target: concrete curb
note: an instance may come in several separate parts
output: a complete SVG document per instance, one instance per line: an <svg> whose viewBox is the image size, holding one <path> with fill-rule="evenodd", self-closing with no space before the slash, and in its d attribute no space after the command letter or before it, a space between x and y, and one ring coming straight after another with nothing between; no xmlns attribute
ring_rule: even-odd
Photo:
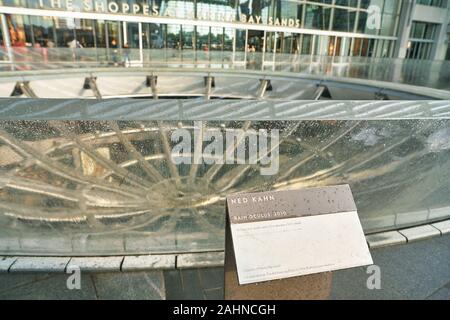
<svg viewBox="0 0 450 320"><path fill-rule="evenodd" d="M158 270L168 270L176 268L176 255L147 255L145 256L126 256L123 261L121 271L137 271L157 269Z"/></svg>
<svg viewBox="0 0 450 320"><path fill-rule="evenodd" d="M407 239L400 232L396 231L392 231L388 232L384 232L366 236L366 239L370 249L382 247L407 243Z"/></svg>
<svg viewBox="0 0 450 320"><path fill-rule="evenodd" d="M75 257L71 259L66 268L66 273L70 270L78 269L82 271L93 272L101 272L116 271L120 270L124 257L118 256L113 256L109 257Z"/></svg>
<svg viewBox="0 0 450 320"><path fill-rule="evenodd" d="M450 220L445 220L447 221L444 221L432 224L432 226L439 230L441 234L441 235L450 234Z"/></svg>
<svg viewBox="0 0 450 320"><path fill-rule="evenodd" d="M64 272L71 258L69 257L18 257L16 261L12 263L9 268L8 272L19 272L23 273L30 272Z"/></svg>
<svg viewBox="0 0 450 320"><path fill-rule="evenodd" d="M424 225L415 227L400 229L396 231L383 232L369 235L366 235L366 239L370 249L372 249L406 243L442 236L446 234L450 234L450 220L446 220L441 222L429 224Z"/></svg>

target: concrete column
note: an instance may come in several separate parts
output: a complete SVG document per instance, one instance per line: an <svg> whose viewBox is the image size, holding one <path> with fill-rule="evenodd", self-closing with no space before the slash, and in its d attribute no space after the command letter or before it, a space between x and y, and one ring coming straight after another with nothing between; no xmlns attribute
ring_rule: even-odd
<svg viewBox="0 0 450 320"><path fill-rule="evenodd" d="M445 18L443 24L440 24L436 31L435 45L433 47L431 54L431 60L445 60L447 51L447 44L449 28L450 20L450 1L446 0L445 6L442 10L445 10L447 13Z"/></svg>

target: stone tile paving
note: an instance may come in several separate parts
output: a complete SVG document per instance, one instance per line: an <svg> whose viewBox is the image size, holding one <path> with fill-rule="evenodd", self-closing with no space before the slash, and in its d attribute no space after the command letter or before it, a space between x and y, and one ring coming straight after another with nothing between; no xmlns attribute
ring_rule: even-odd
<svg viewBox="0 0 450 320"><path fill-rule="evenodd" d="M164 273L166 288L166 295L167 299L176 300L194 299L203 300L205 299L210 300L218 300L223 299L224 295L223 290L224 270L223 267L218 267L216 268L192 269L187 269L168 271Z"/></svg>
<svg viewBox="0 0 450 320"><path fill-rule="evenodd" d="M41 300L52 299L62 299L66 300L77 299L121 299L158 300L165 299L164 279L162 271L154 271L150 272L136 272L122 273L118 272L106 273L91 273L87 272L81 274L81 289L68 290L67 281L71 274L41 274L37 273L33 274L0 274L0 299L37 299Z"/></svg>
<svg viewBox="0 0 450 320"><path fill-rule="evenodd" d="M347 298L362 299L389 299L393 298L406 299L416 299L437 298L445 295L445 291L441 292L439 296L435 294L450 282L450 235L402 245L371 250L374 263L380 267L381 275L381 290L368 290L366 284L369 275L365 273L365 268L335 272L331 297L333 299L343 299Z"/></svg>

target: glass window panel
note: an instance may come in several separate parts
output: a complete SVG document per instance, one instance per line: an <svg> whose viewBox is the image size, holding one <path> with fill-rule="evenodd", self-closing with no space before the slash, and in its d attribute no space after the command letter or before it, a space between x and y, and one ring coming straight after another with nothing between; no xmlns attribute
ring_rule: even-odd
<svg viewBox="0 0 450 320"><path fill-rule="evenodd" d="M105 28L106 24L104 20L94 20L95 34L96 39L95 40L97 48L106 48L108 43L106 39L106 35Z"/></svg>
<svg viewBox="0 0 450 320"><path fill-rule="evenodd" d="M153 3L155 7L159 8L159 16L167 16L179 18L189 19L193 19L195 16L195 9L193 0L154 0Z"/></svg>
<svg viewBox="0 0 450 320"><path fill-rule="evenodd" d="M435 37L436 30L437 26L436 24L430 23L420 22L414 21L412 24L410 33L410 37L414 39L422 39L433 40Z"/></svg>
<svg viewBox="0 0 450 320"><path fill-rule="evenodd" d="M355 24L356 18L356 11L350 11L346 9L337 9L337 7L334 11L333 28L333 30L338 31L349 32L353 32Z"/></svg>
<svg viewBox="0 0 450 320"><path fill-rule="evenodd" d="M69 43L75 39L75 19L71 18L56 18L55 16L54 20L56 36L56 46L59 47L63 48L65 47L69 47Z"/></svg>
<svg viewBox="0 0 450 320"><path fill-rule="evenodd" d="M210 28L205 26L197 26L197 30L196 37L197 44L196 49L198 50L209 51L210 45Z"/></svg>
<svg viewBox="0 0 450 320"><path fill-rule="evenodd" d="M312 42L312 35L308 35L307 34L303 35L302 43L301 54L311 54Z"/></svg>
<svg viewBox="0 0 450 320"><path fill-rule="evenodd" d="M424 35L424 39L434 39L435 36L436 26L437 25L433 24L427 23L425 27Z"/></svg>
<svg viewBox="0 0 450 320"><path fill-rule="evenodd" d="M193 26L182 26L182 48L187 50L192 49L194 49L195 43L195 27Z"/></svg>
<svg viewBox="0 0 450 320"><path fill-rule="evenodd" d="M167 24L166 39L166 47L172 49L181 49L181 26L179 25L173 25L169 24L168 26Z"/></svg>
<svg viewBox="0 0 450 320"><path fill-rule="evenodd" d="M372 35L378 35L379 31L378 29L367 25L369 16L367 11L360 11L359 14L359 18L357 22L357 32Z"/></svg>
<svg viewBox="0 0 450 320"><path fill-rule="evenodd" d="M363 39L361 43L361 54L359 54L363 57L368 57L370 52L370 40L368 39Z"/></svg>
<svg viewBox="0 0 450 320"><path fill-rule="evenodd" d="M352 56L353 56L357 57L361 55L362 39L360 38L355 38L353 42L353 52Z"/></svg>
<svg viewBox="0 0 450 320"><path fill-rule="evenodd" d="M274 32L266 32L265 39L265 53L264 60L272 62L274 60L275 56L274 51L275 53L275 50L276 36Z"/></svg>
<svg viewBox="0 0 450 320"><path fill-rule="evenodd" d="M304 23L305 28L324 30L328 30L330 25L330 20L331 8L308 4L306 5L305 20L305 25Z"/></svg>
<svg viewBox="0 0 450 320"><path fill-rule="evenodd" d="M341 55L342 43L342 38L340 37L336 37L336 41L335 42L333 55L335 56L339 56Z"/></svg>
<svg viewBox="0 0 450 320"><path fill-rule="evenodd" d="M332 0L310 0L310 2L315 2L325 4L331 4L332 2Z"/></svg>
<svg viewBox="0 0 450 320"><path fill-rule="evenodd" d="M196 0L197 14L197 18L202 20L225 21L233 21L236 19L237 13L236 7L237 1L231 0L212 1L210 0Z"/></svg>
<svg viewBox="0 0 450 320"><path fill-rule="evenodd" d="M97 58L101 60L107 60L108 55L107 57L108 52L107 49L108 43L106 35L106 22L103 20L92 20L94 31L93 29L93 34L95 38L94 41L95 41L96 51Z"/></svg>
<svg viewBox="0 0 450 320"><path fill-rule="evenodd" d="M52 41L54 39L53 24L53 19L50 17L30 16L30 22L32 26L32 35L34 39L31 41L35 44L39 44L42 47L47 47L48 41Z"/></svg>
<svg viewBox="0 0 450 320"><path fill-rule="evenodd" d="M344 37L341 41L341 53L339 53L343 56L349 56L350 54L351 42L351 38Z"/></svg>
<svg viewBox="0 0 450 320"><path fill-rule="evenodd" d="M6 49L6 45L3 32L4 32L1 22L0 25L0 61L3 61L8 60L7 52Z"/></svg>
<svg viewBox="0 0 450 320"><path fill-rule="evenodd" d="M114 21L106 21L106 26L108 34L108 43L110 48L115 48L122 47L122 37L120 25L120 22Z"/></svg>
<svg viewBox="0 0 450 320"><path fill-rule="evenodd" d="M150 23L152 24L148 24L148 26L147 31L149 35L148 39L149 43L148 44L150 49L160 49L164 47L164 29L162 24L158 24Z"/></svg>
<svg viewBox="0 0 450 320"><path fill-rule="evenodd" d="M367 57L373 57L375 48L375 39L369 39L368 42Z"/></svg>
<svg viewBox="0 0 450 320"><path fill-rule="evenodd" d="M236 29L236 51L245 51L246 35L246 30L240 29Z"/></svg>
<svg viewBox="0 0 450 320"><path fill-rule="evenodd" d="M95 20L81 19L75 19L76 30L76 35L77 39L84 48L95 48L96 46L96 39L94 36L94 26Z"/></svg>
<svg viewBox="0 0 450 320"><path fill-rule="evenodd" d="M293 19L294 21L302 19L302 13L304 5L289 1L283 1L280 6L276 17L280 19Z"/></svg>
<svg viewBox="0 0 450 320"><path fill-rule="evenodd" d="M383 11L383 13L395 15L397 14L399 5L400 4L400 0L387 0L389 1L385 1Z"/></svg>
<svg viewBox="0 0 450 320"><path fill-rule="evenodd" d="M126 43L131 49L138 49L139 47L139 27L138 23L129 22L123 23L123 25L124 29L126 26L126 34L127 38L123 41L125 46Z"/></svg>
<svg viewBox="0 0 450 320"><path fill-rule="evenodd" d="M286 32L280 34L281 46L281 53L286 54L288 54L292 52L294 43L293 34L291 33Z"/></svg>
<svg viewBox="0 0 450 320"><path fill-rule="evenodd" d="M250 30L248 32L248 41L247 45L251 48L252 48L252 51L261 52L263 51L264 39L264 31Z"/></svg>
<svg viewBox="0 0 450 320"><path fill-rule="evenodd" d="M223 49L223 28L213 27L212 26L210 32L211 42L211 50L216 51L222 51Z"/></svg>
<svg viewBox="0 0 450 320"><path fill-rule="evenodd" d="M413 26L411 30L411 36L412 38L421 39L424 37L425 27L426 26L425 23L419 22L413 22Z"/></svg>
<svg viewBox="0 0 450 320"><path fill-rule="evenodd" d="M233 43L234 33L234 29L226 28L224 30L224 51L230 51L230 53L233 49Z"/></svg>
<svg viewBox="0 0 450 320"><path fill-rule="evenodd" d="M16 15L6 15L7 25L9 30L11 45L14 47L24 47L31 46L32 42L32 36L31 38L32 33L28 16Z"/></svg>
<svg viewBox="0 0 450 320"><path fill-rule="evenodd" d="M236 29L235 32L235 51L234 56L236 61L243 61L245 60L246 46L246 30L240 29Z"/></svg>
<svg viewBox="0 0 450 320"><path fill-rule="evenodd" d="M335 45L331 43L334 42L334 37L324 36L316 36L316 53L314 54L324 56L329 55L330 50L330 46L334 46ZM332 41L330 44L330 40Z"/></svg>
<svg viewBox="0 0 450 320"><path fill-rule="evenodd" d="M383 46L381 57L383 58L387 58L390 57L390 48L392 41L386 40L385 39Z"/></svg>
<svg viewBox="0 0 450 320"><path fill-rule="evenodd" d="M384 2L384 0L361 0L361 4L360 8L363 9L367 9L372 5L380 7L378 8L383 8ZM387 0L388 2L393 0Z"/></svg>
<svg viewBox="0 0 450 320"><path fill-rule="evenodd" d="M242 0L244 1L239 1L239 5L238 9L240 18L244 15L248 17L250 17L250 16L254 18L263 16L263 13L268 12L267 9L270 3L270 1L264 0Z"/></svg>
<svg viewBox="0 0 450 320"><path fill-rule="evenodd" d="M393 36L395 31L395 24L397 16L396 15L384 14L383 14L382 18L382 22L380 34L386 36Z"/></svg>
<svg viewBox="0 0 450 320"><path fill-rule="evenodd" d="M291 54L299 54L300 52L300 34L292 34L292 39Z"/></svg>
<svg viewBox="0 0 450 320"><path fill-rule="evenodd" d="M106 28L108 44L108 60L114 62L112 63L117 64L120 62L119 49L123 47L122 41L123 39L120 24L120 22L114 21L106 21Z"/></svg>
<svg viewBox="0 0 450 320"><path fill-rule="evenodd" d="M3 4L1 5L8 6L23 7L27 7L27 4L28 6L27 0L4 0L0 1Z"/></svg>
<svg viewBox="0 0 450 320"><path fill-rule="evenodd" d="M358 0L336 0L335 4L339 6L356 7L357 7L358 4Z"/></svg>

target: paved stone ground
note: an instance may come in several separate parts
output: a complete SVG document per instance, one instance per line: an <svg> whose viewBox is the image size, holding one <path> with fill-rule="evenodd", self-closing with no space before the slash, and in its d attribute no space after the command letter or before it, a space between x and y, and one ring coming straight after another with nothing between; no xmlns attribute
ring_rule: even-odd
<svg viewBox="0 0 450 320"><path fill-rule="evenodd" d="M223 268L207 268L205 269L115 273L83 273L81 279L81 290L68 290L66 284L68 275L62 274L0 274L0 299L190 299L221 299L223 295ZM437 299L450 300L450 235L408 244L371 250L375 265L379 265L381 272L381 290L368 290L366 284L368 276L365 268L357 268L334 272L331 299Z"/></svg>
<svg viewBox="0 0 450 320"><path fill-rule="evenodd" d="M223 289L224 275L224 269L221 267L215 268L183 270L176 270L165 272L166 298L172 300L198 299L215 300L223 299L224 295Z"/></svg>
<svg viewBox="0 0 450 320"><path fill-rule="evenodd" d="M29 274L0 274L0 299L40 299L44 300L51 299L62 299L66 300L79 299L124 299L128 300L133 299L145 299L158 300L166 298L164 287L164 279L163 272L155 271L154 272L104 273L82 273L81 278L81 289L68 290L67 286L67 282L69 275L58 273L50 274L39 273Z"/></svg>
<svg viewBox="0 0 450 320"><path fill-rule="evenodd" d="M450 235L444 236L397 246L375 249L371 251L374 263L380 267L381 273L381 290L368 290L366 284L368 276L365 268L357 268L333 273L333 283L331 299L439 299L450 300Z"/></svg>

